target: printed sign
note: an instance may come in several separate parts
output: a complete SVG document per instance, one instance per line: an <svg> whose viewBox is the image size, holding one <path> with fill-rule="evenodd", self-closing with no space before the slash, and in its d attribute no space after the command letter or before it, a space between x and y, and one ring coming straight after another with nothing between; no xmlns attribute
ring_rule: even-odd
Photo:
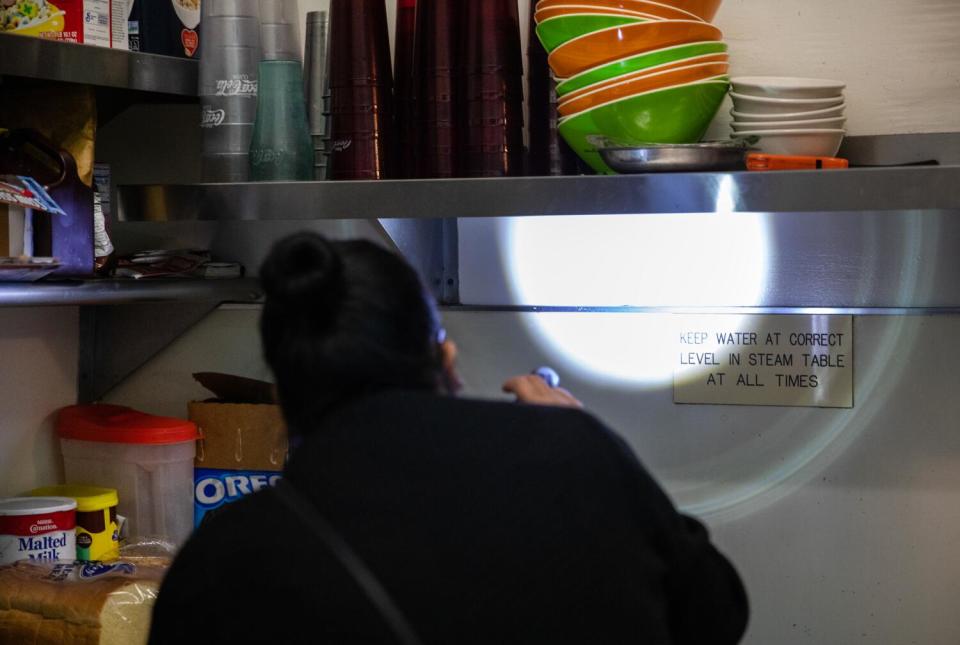
<svg viewBox="0 0 960 645"><path fill-rule="evenodd" d="M852 316L814 315L685 316L677 333L676 363L674 369L674 403L721 404L853 408L853 329Z"/></svg>

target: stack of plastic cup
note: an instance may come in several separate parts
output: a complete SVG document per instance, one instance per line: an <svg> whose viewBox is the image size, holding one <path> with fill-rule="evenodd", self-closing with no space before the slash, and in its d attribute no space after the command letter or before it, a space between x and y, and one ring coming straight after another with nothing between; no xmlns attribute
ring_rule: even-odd
<svg viewBox="0 0 960 645"><path fill-rule="evenodd" d="M259 0L262 59L259 65L259 88L256 121L250 148L250 178L254 181L306 181L314 178L314 151L308 123L299 38L299 11L297 0Z"/></svg>
<svg viewBox="0 0 960 645"><path fill-rule="evenodd" d="M522 175L524 170L522 61L517 0L485 0L481 2L467 2L464 7L462 36L465 46L464 56L466 121L465 172L466 176L511 176Z"/></svg>
<svg viewBox="0 0 960 645"><path fill-rule="evenodd" d="M257 115L250 148L250 179L254 181L307 181L314 179L314 154L307 121L301 65L298 61L286 60L266 60L259 63L259 86Z"/></svg>
<svg viewBox="0 0 960 645"><path fill-rule="evenodd" d="M462 3L457 0L421 0L418 8L417 39L417 133L416 144L419 161L419 177L460 177L464 169L462 163L463 79L458 61L458 30L462 21Z"/></svg>
<svg viewBox="0 0 960 645"><path fill-rule="evenodd" d="M299 27L300 15L297 0L259 0L260 16L260 28L263 60L302 60L299 33Z"/></svg>
<svg viewBox="0 0 960 645"><path fill-rule="evenodd" d="M330 174L333 179L373 179L392 178L396 176L396 146L392 74L385 4L383 0L330 0L330 107L331 117Z"/></svg>
<svg viewBox="0 0 960 645"><path fill-rule="evenodd" d="M548 55L536 34L535 3L531 3L529 23L527 54L528 59L527 82L527 99L529 114L529 146L526 173L530 175L555 175L576 174L578 170L578 156L560 136L557 128L559 117L556 109L557 99L556 87L548 63Z"/></svg>
<svg viewBox="0 0 960 645"><path fill-rule="evenodd" d="M400 177L415 177L417 156L415 148L416 136L415 119L416 111L415 71L416 67L415 36L418 8L418 0L396 0L396 29L394 43L394 82L397 129L400 163L398 171Z"/></svg>
<svg viewBox="0 0 960 645"><path fill-rule="evenodd" d="M256 116L258 85L258 63L261 57L258 0L205 0L202 5L204 32L204 54L200 59L199 80L199 93L201 105L202 163L202 177L205 182L242 182L248 179L249 168L248 153Z"/></svg>
<svg viewBox="0 0 960 645"><path fill-rule="evenodd" d="M307 22L304 73L304 80L309 126L314 149L314 178L318 180L328 179L330 128L330 100L329 77L329 13L325 11L316 11L307 13Z"/></svg>

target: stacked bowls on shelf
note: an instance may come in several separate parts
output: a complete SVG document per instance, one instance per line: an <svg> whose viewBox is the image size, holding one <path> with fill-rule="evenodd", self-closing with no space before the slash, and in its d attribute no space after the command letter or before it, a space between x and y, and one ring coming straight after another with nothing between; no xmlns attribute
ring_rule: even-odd
<svg viewBox="0 0 960 645"><path fill-rule="evenodd" d="M838 152L845 133L845 104L843 92L845 84L839 81L820 79L788 77L737 77L732 79L733 121L731 125L734 139L745 139L754 147L768 154L832 157Z"/></svg>
<svg viewBox="0 0 960 645"><path fill-rule="evenodd" d="M548 61L558 83L559 133L586 163L599 173L614 174L599 155L600 147L699 142L719 108L729 88L727 45L722 40L722 32L710 23L723 0L541 0L536 5L537 36L548 53Z"/></svg>

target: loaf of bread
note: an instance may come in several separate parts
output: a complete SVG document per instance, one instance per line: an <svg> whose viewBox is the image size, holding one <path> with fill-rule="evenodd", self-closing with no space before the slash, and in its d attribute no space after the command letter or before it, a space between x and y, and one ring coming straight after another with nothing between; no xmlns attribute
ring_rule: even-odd
<svg viewBox="0 0 960 645"><path fill-rule="evenodd" d="M153 606L165 567L161 562L145 560L138 563L126 561L102 565L95 563L42 563L20 562L0 568L0 645L139 645L147 643Z"/></svg>

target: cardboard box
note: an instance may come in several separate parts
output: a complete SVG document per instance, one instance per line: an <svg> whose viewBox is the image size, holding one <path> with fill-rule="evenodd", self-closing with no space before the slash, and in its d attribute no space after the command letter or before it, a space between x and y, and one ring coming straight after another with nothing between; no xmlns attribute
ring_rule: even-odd
<svg viewBox="0 0 960 645"><path fill-rule="evenodd" d="M129 5L127 0L22 0L9 7L0 7L0 30L22 35L128 50L127 18Z"/></svg>
<svg viewBox="0 0 960 645"><path fill-rule="evenodd" d="M198 443L194 474L195 508L195 525L199 526L204 520L226 505L244 496L276 483L285 464L288 450L286 431L280 408L274 401L272 385L261 381L214 373L200 373L193 376L216 395L215 399L189 402L188 416L198 427L203 438Z"/></svg>

